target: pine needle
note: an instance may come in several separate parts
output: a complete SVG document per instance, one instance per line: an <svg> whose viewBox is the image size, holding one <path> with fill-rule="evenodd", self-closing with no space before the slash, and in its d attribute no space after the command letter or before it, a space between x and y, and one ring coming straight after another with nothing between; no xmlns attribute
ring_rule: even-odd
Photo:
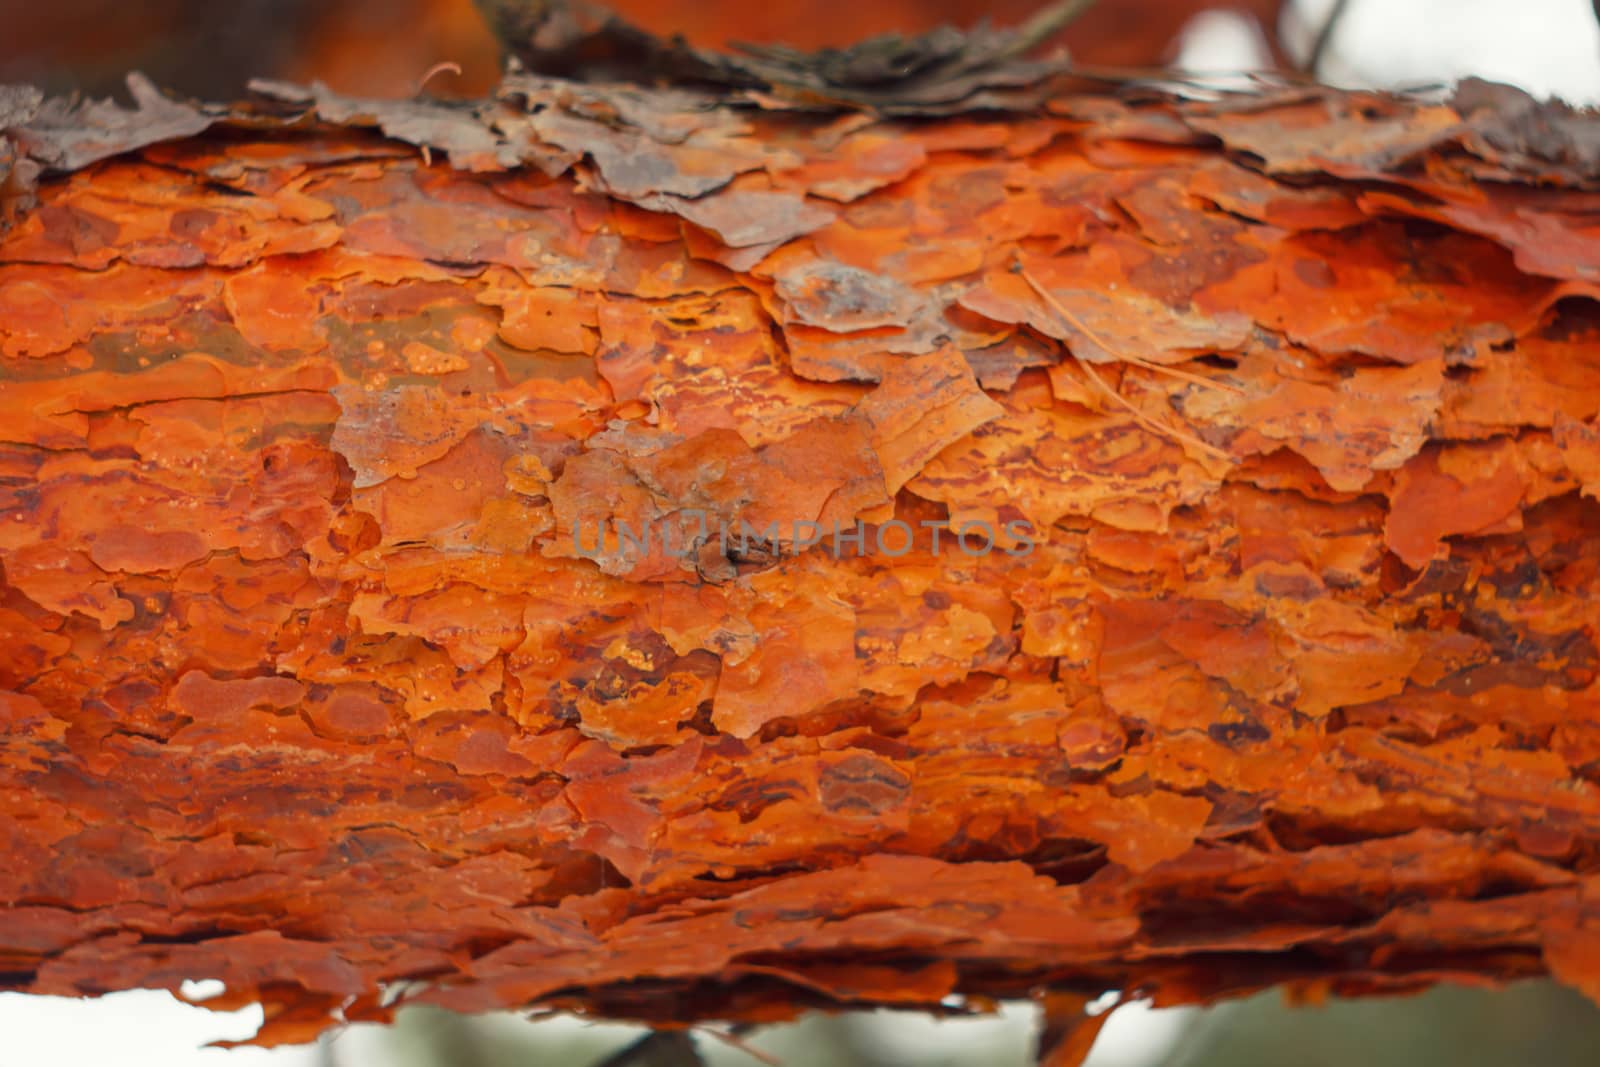
<svg viewBox="0 0 1600 1067"><path fill-rule="evenodd" d="M1148 370L1167 373L1178 378L1241 394L1243 390L1132 357L1125 357L1099 339L1027 270L1019 258L1014 261L1014 268L1055 314L1094 343L1123 361ZM1089 362L1072 353L1073 357L1089 379L1104 395L1129 412L1139 424L1151 431L1190 445L1215 458L1231 461L1232 457L1226 452L1213 446L1191 433L1165 424L1147 415L1100 377Z"/></svg>

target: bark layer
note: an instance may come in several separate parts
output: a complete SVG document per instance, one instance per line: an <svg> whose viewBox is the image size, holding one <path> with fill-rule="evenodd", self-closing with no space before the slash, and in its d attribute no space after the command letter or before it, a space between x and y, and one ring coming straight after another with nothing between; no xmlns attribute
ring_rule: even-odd
<svg viewBox="0 0 1600 1067"><path fill-rule="evenodd" d="M91 993L212 976L269 1011L261 1042L307 1039L336 1018L382 1018L395 994L469 1010L553 1003L624 1017L769 1019L815 1004L937 1005L948 997L1136 987L1169 1004L1293 980L1351 992L1546 973L1600 994L1600 684L1600 323L1593 122L1479 84L1446 105L1301 90L1241 105L1056 95L1012 116L892 122L694 107L680 95L527 84L472 120L405 104L375 119L429 149L322 121L188 135L43 183L0 250L0 986L43 993ZM64 134L34 127L0 163L63 148ZM323 120L375 121L324 96Z"/></svg>

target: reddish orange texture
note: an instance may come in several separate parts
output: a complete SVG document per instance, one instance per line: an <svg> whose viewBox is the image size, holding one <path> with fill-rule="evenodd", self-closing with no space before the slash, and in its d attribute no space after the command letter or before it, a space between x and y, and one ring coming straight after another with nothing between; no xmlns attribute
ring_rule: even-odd
<svg viewBox="0 0 1600 1067"><path fill-rule="evenodd" d="M1490 144L1449 107L1326 93L1221 105L1058 96L1029 114L902 123L690 107L678 96L520 84L473 140L442 118L429 155L375 133L311 124L158 144L45 185L0 247L0 967L4 987L65 995L213 976L271 1006L260 1042L307 1040L333 1018L383 1018L386 990L468 1011L551 1003L620 1016L772 1018L814 1004L934 1005L948 995L1020 996L1043 984L1147 989L1174 1003L1314 976L1349 992L1541 973L1600 989L1593 929L1600 838L1600 323L1594 177L1501 138ZM805 545L794 523L838 524L861 541ZM988 551L954 536L969 523L996 531ZM682 558L661 548L662 529L697 538Z"/></svg>

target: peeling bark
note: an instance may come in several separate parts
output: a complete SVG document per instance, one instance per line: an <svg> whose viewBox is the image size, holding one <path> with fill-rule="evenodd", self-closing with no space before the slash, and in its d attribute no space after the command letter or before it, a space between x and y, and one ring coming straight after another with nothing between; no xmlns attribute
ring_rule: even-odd
<svg viewBox="0 0 1600 1067"><path fill-rule="evenodd" d="M396 995L472 1011L542 1003L646 1020L777 1019L816 1004L937 1007L947 999L1143 989L1170 1005L1292 981L1352 993L1549 973L1600 996L1600 683L1600 253L1595 121L1477 83L1447 104L1299 89L1214 103L1043 92L1005 116L888 120L716 106L686 94L521 81L474 108L363 105L275 88L290 106L65 116L10 97L0 167L15 219L0 256L0 987L66 995L221 977L227 1005L264 1001L263 1043L306 1040L336 1020L385 1018ZM1047 1043L1073 1050L1090 1034L1058 1019Z"/></svg>

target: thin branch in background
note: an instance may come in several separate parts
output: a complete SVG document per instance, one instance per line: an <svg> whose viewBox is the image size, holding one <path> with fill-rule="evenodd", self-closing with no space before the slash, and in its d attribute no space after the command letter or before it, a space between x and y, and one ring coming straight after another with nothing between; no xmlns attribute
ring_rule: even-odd
<svg viewBox="0 0 1600 1067"><path fill-rule="evenodd" d="M658 1030L644 1035L598 1062L593 1067L707 1067L690 1033L682 1030Z"/></svg>
<svg viewBox="0 0 1600 1067"><path fill-rule="evenodd" d="M482 1017L440 1010L430 1013L430 1023L423 1030L424 1040L433 1056L432 1063L447 1064L451 1067L491 1067L493 1058Z"/></svg>
<svg viewBox="0 0 1600 1067"><path fill-rule="evenodd" d="M756 1027L752 1024L735 1024L725 1030L710 1027L696 1027L697 1032L704 1033L758 1061L771 1067L781 1067L782 1062L778 1057L747 1043L740 1036Z"/></svg>
<svg viewBox="0 0 1600 1067"><path fill-rule="evenodd" d="M1346 14L1351 0L1335 0L1333 7L1318 31L1311 49L1302 66L1303 70L1313 76L1317 75L1341 21Z"/></svg>
<svg viewBox="0 0 1600 1067"><path fill-rule="evenodd" d="M317 1067L341 1067L338 1051L335 1045L337 1031L328 1031L319 1036L316 1046L315 1058Z"/></svg>

